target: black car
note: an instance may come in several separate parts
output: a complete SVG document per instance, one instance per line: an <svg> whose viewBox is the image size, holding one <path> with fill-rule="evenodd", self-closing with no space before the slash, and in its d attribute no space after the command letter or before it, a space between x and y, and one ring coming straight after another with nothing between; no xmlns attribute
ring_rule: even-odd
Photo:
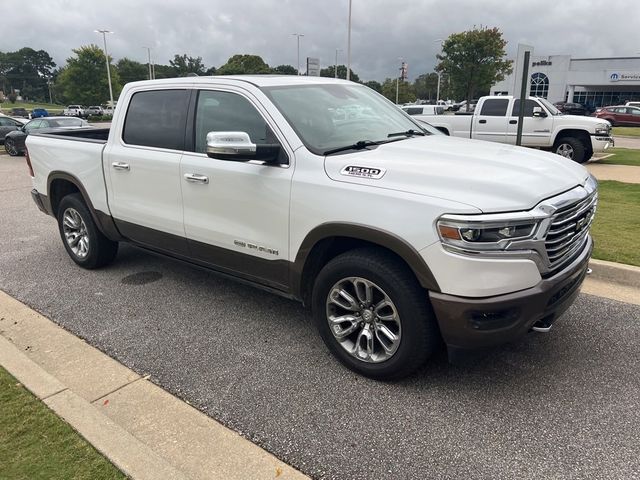
<svg viewBox="0 0 640 480"><path fill-rule="evenodd" d="M578 103L562 102L558 102L553 104L563 113L573 115L583 115L581 116L587 115L591 113L586 107Z"/></svg>
<svg viewBox="0 0 640 480"><path fill-rule="evenodd" d="M24 153L25 147L25 141L30 132L37 130L50 129L63 129L87 127L88 123L84 120L73 117L46 117L32 120L19 129L8 133L4 139L4 143L5 149L9 155L16 156Z"/></svg>
<svg viewBox="0 0 640 480"><path fill-rule="evenodd" d="M15 108L11 108L10 113L11 116L23 117L28 118L29 114L25 108L19 107L13 107Z"/></svg>
<svg viewBox="0 0 640 480"><path fill-rule="evenodd" d="M0 116L0 144L4 144L4 139L7 134L13 131L20 129L24 124L18 120L12 118L7 116Z"/></svg>

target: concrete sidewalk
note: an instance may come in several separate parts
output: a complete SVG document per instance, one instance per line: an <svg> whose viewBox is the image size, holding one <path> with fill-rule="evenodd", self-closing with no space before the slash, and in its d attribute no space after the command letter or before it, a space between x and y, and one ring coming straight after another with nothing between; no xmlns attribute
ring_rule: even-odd
<svg viewBox="0 0 640 480"><path fill-rule="evenodd" d="M612 165L600 164L596 161L592 162L586 164L586 168L599 180L613 180L626 183L640 183L640 167L636 166L620 165Z"/></svg>
<svg viewBox="0 0 640 480"><path fill-rule="evenodd" d="M251 442L185 403L151 382L149 377L132 371L0 290L0 364L76 430L127 475L136 480L181 479L307 479L307 477Z"/></svg>

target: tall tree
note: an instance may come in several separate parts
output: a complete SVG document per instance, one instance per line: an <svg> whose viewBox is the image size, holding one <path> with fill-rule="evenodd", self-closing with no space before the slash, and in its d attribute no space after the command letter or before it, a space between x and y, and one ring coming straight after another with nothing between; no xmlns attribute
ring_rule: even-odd
<svg viewBox="0 0 640 480"><path fill-rule="evenodd" d="M290 65L280 65L272 69L274 74L287 75L297 75L297 71L296 68Z"/></svg>
<svg viewBox="0 0 640 480"><path fill-rule="evenodd" d="M229 75L252 74L267 74L272 72L271 68L264 61L259 55L248 55L236 54L228 59L228 60L225 64L218 68L216 73L219 75Z"/></svg>
<svg viewBox="0 0 640 480"><path fill-rule="evenodd" d="M381 93L390 100L395 103L396 101L396 88L398 92L398 104L415 102L416 96L412 84L406 81L400 80L393 78L387 78L383 83L381 87Z"/></svg>
<svg viewBox="0 0 640 480"><path fill-rule="evenodd" d="M436 73L420 74L413 83L413 87L417 98L425 100L435 100L437 95L438 83L438 74Z"/></svg>
<svg viewBox="0 0 640 480"><path fill-rule="evenodd" d="M119 75L122 85L131 82L149 79L149 68L148 64L143 64L137 61L125 57L118 61L115 66Z"/></svg>
<svg viewBox="0 0 640 480"><path fill-rule="evenodd" d="M9 93L15 90L20 90L21 96L31 100L45 100L48 94L47 81L52 76L52 72L55 66L55 62L46 51L42 50L37 51L29 47L25 47L15 52L0 53L0 87L5 93Z"/></svg>
<svg viewBox="0 0 640 480"><path fill-rule="evenodd" d="M382 85L380 82L373 80L365 82L363 84L379 93L383 92L382 91Z"/></svg>
<svg viewBox="0 0 640 480"><path fill-rule="evenodd" d="M442 45L442 53L436 56L440 62L435 69L449 75L453 92L458 98L465 98L468 102L475 96L477 92L489 90L494 83L501 81L512 72L512 62L505 59L506 55L505 48L507 44L498 28L488 28L484 27L450 35Z"/></svg>
<svg viewBox="0 0 640 480"><path fill-rule="evenodd" d="M334 66L330 66L320 70L320 77L335 77L335 64ZM342 79L346 79L347 67L344 65L337 65L337 77ZM359 76L354 72L350 68L350 80L356 82L360 82Z"/></svg>
<svg viewBox="0 0 640 480"><path fill-rule="evenodd" d="M104 54L101 48L93 44L72 50L76 56L67 59L67 64L61 71L57 79L57 90L67 102L85 105L99 105L109 100L109 89ZM120 79L117 69L111 66L111 75L114 99L117 99L121 89Z"/></svg>
<svg viewBox="0 0 640 480"><path fill-rule="evenodd" d="M180 55L176 54L173 60L168 61L174 72L174 76L186 76L189 74L205 75L206 70L201 57L191 57L186 54Z"/></svg>

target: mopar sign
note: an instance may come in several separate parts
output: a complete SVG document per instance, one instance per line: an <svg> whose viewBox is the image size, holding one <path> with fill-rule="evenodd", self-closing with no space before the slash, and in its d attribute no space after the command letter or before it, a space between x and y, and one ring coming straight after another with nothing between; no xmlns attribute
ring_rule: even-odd
<svg viewBox="0 0 640 480"><path fill-rule="evenodd" d="M640 72L629 72L611 71L608 72L609 82L640 82Z"/></svg>

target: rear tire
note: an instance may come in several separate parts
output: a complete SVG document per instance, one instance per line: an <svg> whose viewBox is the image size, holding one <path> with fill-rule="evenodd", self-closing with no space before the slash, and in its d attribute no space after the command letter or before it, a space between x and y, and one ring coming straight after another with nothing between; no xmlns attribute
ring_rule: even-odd
<svg viewBox="0 0 640 480"><path fill-rule="evenodd" d="M564 137L557 141L553 148L554 153L565 157L579 163L584 163L586 160L586 149L583 143L578 139L574 137Z"/></svg>
<svg viewBox="0 0 640 480"><path fill-rule="evenodd" d="M350 369L367 377L382 380L392 380L405 377L424 364L436 349L440 341L439 330L425 290L419 284L410 269L391 254L376 248L362 248L341 254L325 265L316 278L312 294L312 306L314 322L323 340L334 356ZM341 323L335 319L344 319Z"/></svg>
<svg viewBox="0 0 640 480"><path fill-rule="evenodd" d="M117 254L118 243L110 240L104 236L97 227L80 193L66 195L61 201L58 207L58 223L60 235L66 250L73 261L80 266L87 269L96 269L111 263Z"/></svg>
<svg viewBox="0 0 640 480"><path fill-rule="evenodd" d="M4 146L7 153L11 156L18 156L19 152L17 148L13 139L7 138L4 142Z"/></svg>

